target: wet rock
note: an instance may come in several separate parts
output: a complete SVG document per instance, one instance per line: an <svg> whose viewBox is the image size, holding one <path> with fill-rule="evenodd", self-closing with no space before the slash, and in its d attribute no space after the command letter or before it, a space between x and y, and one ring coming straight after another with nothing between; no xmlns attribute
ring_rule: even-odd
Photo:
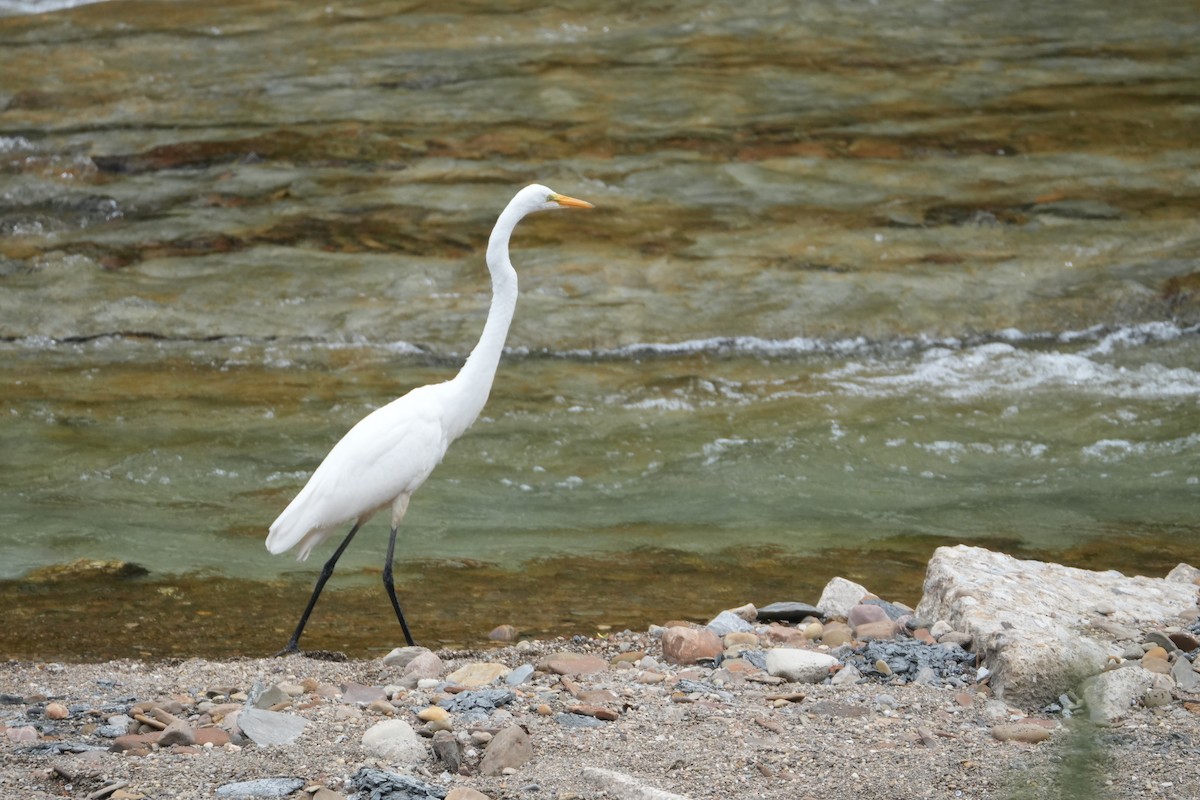
<svg viewBox="0 0 1200 800"><path fill-rule="evenodd" d="M216 789L216 797L221 798L227 798L231 800L239 800L255 798L284 798L304 787L304 781L298 778L289 778L277 777L256 779L225 784Z"/></svg>
<svg viewBox="0 0 1200 800"><path fill-rule="evenodd" d="M425 747L412 727L405 720L393 720L379 722L366 731L362 737L362 745L365 752L376 757L398 764L414 764L423 760L426 755Z"/></svg>
<svg viewBox="0 0 1200 800"><path fill-rule="evenodd" d="M446 790L413 777L364 766L351 776L350 783L364 799L375 800L442 800L446 795Z"/></svg>
<svg viewBox="0 0 1200 800"><path fill-rule="evenodd" d="M831 668L839 663L837 659L826 654L813 651L788 648L776 648L766 652L766 670L771 675L781 677L789 681L805 683L817 683L829 676Z"/></svg>
<svg viewBox="0 0 1200 800"><path fill-rule="evenodd" d="M817 605L827 618L846 618L851 608L858 604L869 592L865 587L841 577L835 577L829 581L823 590Z"/></svg>
<svg viewBox="0 0 1200 800"><path fill-rule="evenodd" d="M1087 707L1089 718L1094 722L1102 724L1111 724L1125 717L1134 705L1140 702L1154 682L1154 674L1138 666L1111 670L1092 677L1083 682L1081 689L1082 697Z"/></svg>
<svg viewBox="0 0 1200 800"><path fill-rule="evenodd" d="M815 606L800 602L776 602L758 609L757 618L761 621L774 621L799 622L809 617L814 617L822 621L826 618L824 612Z"/></svg>
<svg viewBox="0 0 1200 800"><path fill-rule="evenodd" d="M514 625L506 624L502 624L492 629L488 635L488 639L492 641L503 642L512 642L516 640L518 636L518 632Z"/></svg>
<svg viewBox="0 0 1200 800"><path fill-rule="evenodd" d="M289 714L252 708L246 708L238 713L237 724L243 733L259 746L282 745L292 744L303 732L309 723L304 718Z"/></svg>
<svg viewBox="0 0 1200 800"><path fill-rule="evenodd" d="M1033 561L1027 561L965 545L937 548L927 568L924 596L917 610L919 618L944 620L974 638L974 647L992 673L990 685L1001 698L1039 708L1076 686L1080 679L1101 672L1116 645L1094 626L1092 609L1102 602L1116 602L1113 622L1145 628L1195 608L1195 586L1141 577L1127 577L1114 571L1096 572Z"/></svg>
<svg viewBox="0 0 1200 800"><path fill-rule="evenodd" d="M446 676L447 683L471 687L480 687L490 685L509 673L509 668L503 664L488 662L474 662L464 666Z"/></svg>
<svg viewBox="0 0 1200 800"><path fill-rule="evenodd" d="M1180 650L1187 653L1191 653L1200 648L1200 637L1188 631L1174 631L1168 634L1169 640Z"/></svg>
<svg viewBox="0 0 1200 800"><path fill-rule="evenodd" d="M533 756L532 745L528 734L521 726L512 725L498 732L488 745L480 765L481 774L491 776L499 775L506 769L519 767L529 761Z"/></svg>
<svg viewBox="0 0 1200 800"><path fill-rule="evenodd" d="M571 652L560 652L545 657L537 662L537 668L542 671L563 675L576 676L601 672L607 670L607 661L591 655Z"/></svg>
<svg viewBox="0 0 1200 800"><path fill-rule="evenodd" d="M109 579L127 579L149 575L148 569L134 563L116 560L79 559L65 564L56 564L38 568L31 571L22 578L23 582L38 583L51 583L69 581L73 582Z"/></svg>
<svg viewBox="0 0 1200 800"><path fill-rule="evenodd" d="M717 634L706 628L671 627L664 631L661 638L664 659L670 663L686 665L693 664L705 659L715 659L722 651L722 643Z"/></svg>

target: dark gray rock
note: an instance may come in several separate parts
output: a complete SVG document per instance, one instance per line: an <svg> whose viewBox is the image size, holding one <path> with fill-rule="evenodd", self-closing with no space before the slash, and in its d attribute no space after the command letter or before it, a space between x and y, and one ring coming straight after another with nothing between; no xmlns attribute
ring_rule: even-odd
<svg viewBox="0 0 1200 800"><path fill-rule="evenodd" d="M827 617L821 610L814 606L803 602L777 602L758 609L757 616L760 621L775 621L798 622L809 616L825 621Z"/></svg>
<svg viewBox="0 0 1200 800"><path fill-rule="evenodd" d="M350 800L442 800L446 794L446 790L415 778L364 766L359 769L351 778L351 783L357 791Z"/></svg>
<svg viewBox="0 0 1200 800"><path fill-rule="evenodd" d="M458 713L474 711L489 712L513 701L516 696L514 692L508 689L481 689L461 692L439 702L441 707L451 712Z"/></svg>
<svg viewBox="0 0 1200 800"><path fill-rule="evenodd" d="M570 729L599 728L605 727L606 723L596 718L579 714L569 713L559 713L555 715L555 719L562 727Z"/></svg>

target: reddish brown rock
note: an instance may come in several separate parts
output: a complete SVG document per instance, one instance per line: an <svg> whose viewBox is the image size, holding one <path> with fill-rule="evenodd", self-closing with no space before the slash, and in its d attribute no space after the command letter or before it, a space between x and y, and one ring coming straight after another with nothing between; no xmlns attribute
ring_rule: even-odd
<svg viewBox="0 0 1200 800"><path fill-rule="evenodd" d="M890 620L864 623L856 627L854 631L856 638L864 640L879 639L889 639L894 637L897 631L895 624Z"/></svg>
<svg viewBox="0 0 1200 800"><path fill-rule="evenodd" d="M722 643L720 638L710 630L676 627L665 629L661 640L664 658L669 662L677 664L693 664L702 659L715 659L722 651Z"/></svg>
<svg viewBox="0 0 1200 800"><path fill-rule="evenodd" d="M592 655L567 652L562 652L543 657L536 665L539 670L556 674L576 676L601 672L607 669L608 664L605 660Z"/></svg>

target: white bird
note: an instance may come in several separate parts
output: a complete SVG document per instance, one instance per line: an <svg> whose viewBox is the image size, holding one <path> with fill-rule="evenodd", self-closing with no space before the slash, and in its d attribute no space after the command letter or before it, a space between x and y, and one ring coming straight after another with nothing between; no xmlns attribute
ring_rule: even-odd
<svg viewBox="0 0 1200 800"><path fill-rule="evenodd" d="M520 220L534 211L562 208L592 208L592 204L556 193L536 183L519 191L498 218L489 238L486 257L494 295L481 337L456 377L441 383L419 387L364 417L334 446L299 493L271 525L265 546L274 555L299 546L298 560L306 559L311 551L345 523L353 523L351 529L321 571L306 608L282 655L299 651L298 641L322 590L338 560L360 527L379 511L391 508L391 528L383 581L408 645L414 644L393 586L392 567L397 532L412 496L441 461L450 444L469 428L486 404L514 311L518 293L517 274L509 259L509 238Z"/></svg>

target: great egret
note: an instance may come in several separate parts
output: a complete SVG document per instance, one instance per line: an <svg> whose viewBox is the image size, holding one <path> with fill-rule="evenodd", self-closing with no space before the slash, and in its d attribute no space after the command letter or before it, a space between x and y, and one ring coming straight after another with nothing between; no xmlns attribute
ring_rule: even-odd
<svg viewBox="0 0 1200 800"><path fill-rule="evenodd" d="M518 292L517 275L509 259L509 239L518 222L531 212L560 208L592 208L590 203L559 194L535 183L518 192L500 215L489 237L486 259L492 282L493 297L482 335L458 374L447 382L419 387L364 417L337 443L314 472L305 486L272 524L265 545L275 555L299 545L298 560L303 560L338 527L352 521L351 529L321 571L300 621L281 655L299 651L299 639L322 590L339 559L361 526L380 510L391 508L391 530L382 580L409 646L414 643L394 590L392 567L397 532L412 496L442 459L449 445L470 427L486 403L513 315Z"/></svg>

